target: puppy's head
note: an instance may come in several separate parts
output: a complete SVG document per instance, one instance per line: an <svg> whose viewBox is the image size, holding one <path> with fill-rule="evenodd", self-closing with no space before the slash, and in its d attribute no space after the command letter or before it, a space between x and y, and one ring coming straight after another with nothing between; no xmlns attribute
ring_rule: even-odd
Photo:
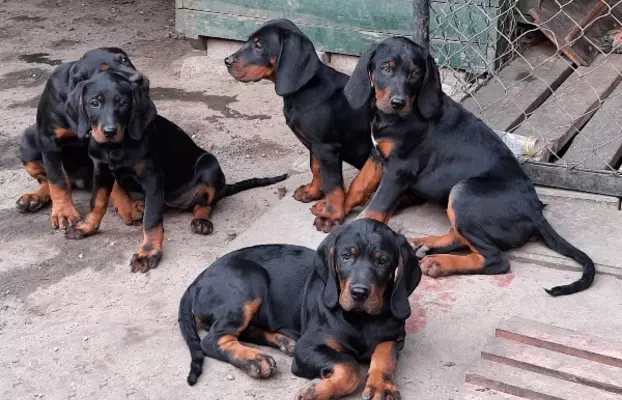
<svg viewBox="0 0 622 400"><path fill-rule="evenodd" d="M136 69L127 55L122 49L114 47L104 47L91 50L85 53L79 60L75 62L70 71L70 88L75 87L79 82L90 79L93 75L101 71L112 70L116 70L128 74L132 74L136 73Z"/></svg>
<svg viewBox="0 0 622 400"><path fill-rule="evenodd" d="M407 37L391 37L375 45L362 55L352 75L344 89L344 93L353 108L359 108L372 101L378 111L387 114L406 116L416 112L424 119L432 119L439 114L442 103L442 89L438 69L432 57L425 52L423 48Z"/></svg>
<svg viewBox="0 0 622 400"><path fill-rule="evenodd" d="M156 116L157 111L148 94L149 90L147 78L136 72L131 75L110 71L102 71L86 81L79 83L69 95L65 106L66 112L72 122L72 127L77 133L79 137L83 138L90 132L93 139L98 143L119 143L124 139L126 131L133 140L140 140L145 129Z"/></svg>
<svg viewBox="0 0 622 400"><path fill-rule="evenodd" d="M406 319L411 314L408 298L421 279L421 272L418 261L411 247L403 236L393 231L385 225L370 219L360 219L339 227L329 234L318 248L315 264L316 271L326 284L323 300L326 307L333 308L339 305L344 311L374 315L390 312L397 319Z"/></svg>
<svg viewBox="0 0 622 400"><path fill-rule="evenodd" d="M314 76L320 65L320 61L309 38L302 33L294 23L285 19L277 19L269 21L249 36L247 42L236 52L223 60L230 74L236 79L243 82L254 82L264 79L275 81L276 94L282 96L296 92Z"/></svg>

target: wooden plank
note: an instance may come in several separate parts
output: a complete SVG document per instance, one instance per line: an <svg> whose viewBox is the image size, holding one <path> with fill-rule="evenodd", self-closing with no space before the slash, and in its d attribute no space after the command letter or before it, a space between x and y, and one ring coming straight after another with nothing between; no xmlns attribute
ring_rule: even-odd
<svg viewBox="0 0 622 400"><path fill-rule="evenodd" d="M577 65L588 66L600 52L593 44L595 39L600 39L604 33L618 26L622 10L615 1L611 2L613 6L611 12L600 18L596 18L584 31L574 40L568 41L567 36L574 31L578 24L586 20L587 15L604 0L577 0L560 3L554 0L543 0L538 6L530 10L530 15L534 18L534 22L549 39ZM609 12L609 6L605 7Z"/></svg>
<svg viewBox="0 0 622 400"><path fill-rule="evenodd" d="M622 84L614 90L615 95L610 95L603 104L575 138L562 158L564 162L570 165L592 170L614 170L614 166L618 163L622 155L622 115L620 111L622 107ZM557 159L558 164L563 162Z"/></svg>
<svg viewBox="0 0 622 400"><path fill-rule="evenodd" d="M622 368L622 343L609 341L595 336L518 317L513 317L500 323L496 331L496 336L506 339L546 349L615 367Z"/></svg>
<svg viewBox="0 0 622 400"><path fill-rule="evenodd" d="M200 36L216 37L234 40L246 40L248 36L269 18L265 17L242 17L220 13L183 9L176 9L176 28L179 32L193 37ZM385 33L366 31L358 31L319 25L311 25L303 21L292 19L313 42L317 50L350 55L359 55L365 51L374 43L387 37L393 36L394 32ZM429 45L439 64L450 65L455 67L467 65L474 70L486 69L488 64L481 54L486 54L486 44L478 48L476 43L454 42L445 40L433 39Z"/></svg>
<svg viewBox="0 0 622 400"><path fill-rule="evenodd" d="M310 26L331 31L321 37L329 42L315 42L318 47L330 52L355 55L359 55L378 39L393 35L412 36L412 0L379 1L375 0L342 0L330 3L307 0L292 2L288 0L183 0L183 8L176 11L177 19L183 19L177 26L179 31L194 38L201 36L221 37L238 40L244 39L239 31L230 31L226 37L219 34L225 26L231 29L241 28L246 35L247 21L258 20L264 21L274 18L288 18L300 26ZM499 0L470 0L448 1L431 1L430 16L430 36L435 44L431 49L438 63L479 73L496 68L509 44L502 32L509 35L513 25L508 20L510 2ZM349 40L344 43L338 40L345 37ZM197 19L208 18L208 23ZM335 29L348 32L335 33ZM184 17L195 15L193 20ZM180 13L181 10L192 14ZM371 35L375 40L368 40Z"/></svg>
<svg viewBox="0 0 622 400"><path fill-rule="evenodd" d="M618 394L622 394L622 368L615 367L571 356L558 352L499 338L492 338L486 345L482 353L482 358L489 361L495 362L573 382Z"/></svg>
<svg viewBox="0 0 622 400"><path fill-rule="evenodd" d="M568 169L557 164L547 163L526 162L522 164L523 169L532 181L537 185L584 192L618 197L622 197L622 176L609 173L576 169Z"/></svg>
<svg viewBox="0 0 622 400"><path fill-rule="evenodd" d="M309 24L336 27L343 29L366 30L378 32L397 32L410 35L412 31L412 0L396 0L388 2L355 0L342 0L332 3L329 8L324 2L310 1L293 2L285 0L184 0L185 8L193 10L215 12L242 17L263 18L286 18ZM490 26L489 21L496 17L497 8L484 5L459 3L434 2L430 10L430 32L449 39L458 40L469 37L486 42L486 36L480 34Z"/></svg>
<svg viewBox="0 0 622 400"><path fill-rule="evenodd" d="M556 378L517 368L484 360L479 360L466 371L466 382L506 393L523 398L537 400L622 400L622 396L590 387L581 385L577 383L564 381Z"/></svg>
<svg viewBox="0 0 622 400"><path fill-rule="evenodd" d="M521 56L517 56L509 65L499 71L486 85L481 88L472 96L465 99L462 104L465 108L488 123L496 130L509 131L540 106L574 71L569 60L558 54L555 46L549 42L544 42L526 50Z"/></svg>
<svg viewBox="0 0 622 400"><path fill-rule="evenodd" d="M526 121L522 122L514 132L524 136L534 136L545 140L550 143L549 150L556 153L568 143L580 130L595 112L601 103L622 80L622 75L618 72L622 70L622 55L599 55L589 67L578 67L569 78L564 81L559 89L554 92ZM546 153L541 160L546 161Z"/></svg>
<svg viewBox="0 0 622 400"><path fill-rule="evenodd" d="M496 391L469 384L467 382L461 392L462 400L520 400L520 398L509 394Z"/></svg>

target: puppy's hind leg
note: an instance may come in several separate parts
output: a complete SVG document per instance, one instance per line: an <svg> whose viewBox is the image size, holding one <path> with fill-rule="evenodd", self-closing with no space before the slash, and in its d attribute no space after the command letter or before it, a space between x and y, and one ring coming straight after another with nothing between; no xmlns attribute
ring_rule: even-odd
<svg viewBox="0 0 622 400"><path fill-rule="evenodd" d="M239 338L261 306L263 299L257 298L245 302L239 309L232 309L224 316L213 323L207 335L201 342L202 351L208 356L231 364L241 369L253 378L262 379L271 377L276 371L276 361L270 356L256 349L241 344Z"/></svg>
<svg viewBox="0 0 622 400"><path fill-rule="evenodd" d="M197 162L194 180L198 186L198 193L192 206L194 217L191 223L191 227L194 232L203 235L207 235L213 232L213 225L210 219L214 207L226 185L226 180L217 160L211 153L204 153Z"/></svg>

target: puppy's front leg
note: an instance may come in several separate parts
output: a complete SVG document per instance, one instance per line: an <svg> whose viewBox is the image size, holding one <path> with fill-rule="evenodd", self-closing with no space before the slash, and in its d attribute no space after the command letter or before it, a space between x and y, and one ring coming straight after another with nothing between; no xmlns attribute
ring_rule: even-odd
<svg viewBox="0 0 622 400"><path fill-rule="evenodd" d="M98 162L94 162L94 173L92 194L90 204L90 211L84 220L78 224L68 228L65 237L69 239L79 239L96 234L107 209L110 196L115 179L110 170L108 165Z"/></svg>
<svg viewBox="0 0 622 400"><path fill-rule="evenodd" d="M343 185L342 166L342 161L340 158L340 149L338 145L334 144L317 143L319 144L313 144L313 151L317 154L321 170L322 184L326 199L312 208L312 212L316 217L314 224L316 229L327 233L331 231L335 225L339 225L343 223L345 216L344 208L345 194Z"/></svg>
<svg viewBox="0 0 622 400"><path fill-rule="evenodd" d="M165 204L163 179L163 175L160 171L152 170L144 170L139 176L139 180L143 188L145 195L145 208L143 222L144 240L138 252L134 254L130 263L132 272L144 272L157 267L162 257L162 249L164 233L163 222L163 216Z"/></svg>
<svg viewBox="0 0 622 400"><path fill-rule="evenodd" d="M343 397L355 391L359 384L361 379L360 367L357 361L349 355L344 353L344 346L337 340L319 332L308 332L296 344L294 351L294 359L292 365L292 371L295 375L314 380L298 391L294 398L296 400L329 400Z"/></svg>
<svg viewBox="0 0 622 400"><path fill-rule="evenodd" d="M403 346L403 342L397 342L390 341L384 342L377 345L372 355L370 366L365 389L361 398L368 400L391 399L396 400L400 400L400 394L395 383L395 374L400 350Z"/></svg>

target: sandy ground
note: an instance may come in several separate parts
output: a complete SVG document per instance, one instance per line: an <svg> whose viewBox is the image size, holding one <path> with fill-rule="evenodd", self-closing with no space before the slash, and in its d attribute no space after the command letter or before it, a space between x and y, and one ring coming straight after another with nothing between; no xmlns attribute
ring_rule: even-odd
<svg viewBox="0 0 622 400"><path fill-rule="evenodd" d="M135 65L149 76L158 111L185 129L197 142L217 156L229 182L255 176L283 174L303 153L303 148L285 126L281 112L282 102L269 84L242 85L222 74L181 81L179 77L180 61L192 48L174 34L174 0L106 0L0 0L0 230L0 399L174 399L267 398L280 380L256 389L239 388L234 380L248 379L228 365L206 366L211 375L195 388L188 388L185 382L189 358L177 328L177 306L183 290L227 243L227 231L241 232L277 201L276 186L258 189L223 200L213 215L215 232L206 238L190 233L191 214L169 212L165 217L165 256L159 268L146 275L132 275L129 270L129 259L141 242L141 228L124 226L111 210L105 218L99 235L80 242L67 242L61 234L51 231L48 208L31 215L20 215L13 205L20 195L34 190L37 184L25 173L17 156L18 139L25 127L34 122L37 99L50 73L58 63L76 59L92 47L116 45L127 51ZM88 210L88 193L73 194L82 213ZM223 63L214 61L214 70L224 69Z"/></svg>

